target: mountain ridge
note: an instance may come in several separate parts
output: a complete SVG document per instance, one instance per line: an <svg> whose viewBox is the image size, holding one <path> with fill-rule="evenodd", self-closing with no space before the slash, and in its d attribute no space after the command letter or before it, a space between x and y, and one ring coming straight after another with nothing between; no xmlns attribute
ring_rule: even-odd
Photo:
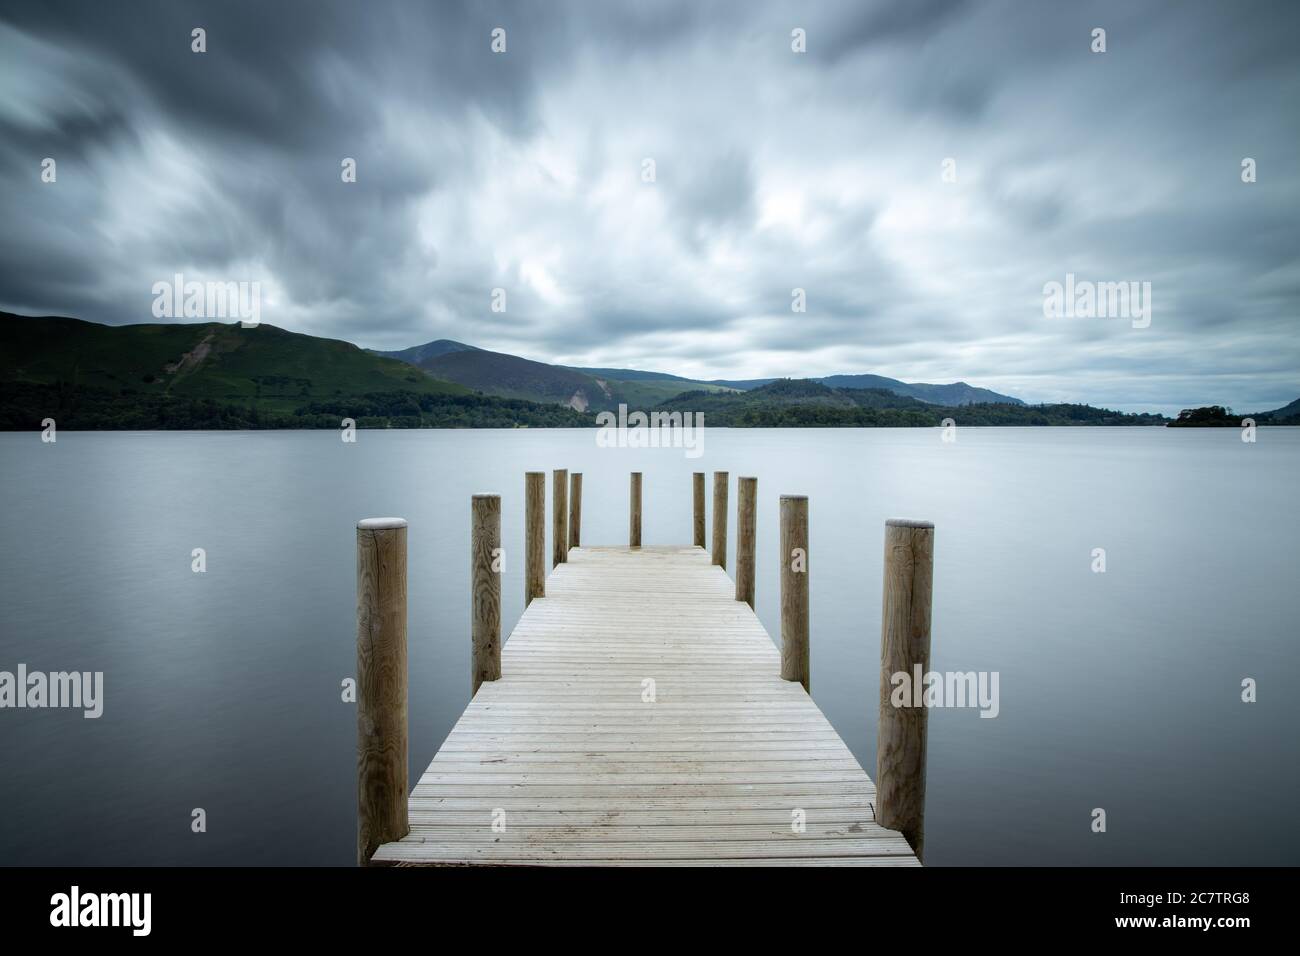
<svg viewBox="0 0 1300 956"><path fill-rule="evenodd" d="M694 412L716 427L931 427L958 420L963 426L1032 425L1082 426L1093 425L1147 426L1165 424L1164 416L1142 413L1123 413L1084 405L1066 404L1032 406L1012 403L983 403L959 407L934 405L911 396L900 395L883 388L834 388L816 380L780 379L743 391L722 394L686 393L658 407L655 412Z"/></svg>
<svg viewBox="0 0 1300 956"><path fill-rule="evenodd" d="M453 352L462 351L479 351L478 347L448 339L439 339L424 344L396 351L386 351L370 349L365 350L379 356L418 365L422 361Z"/></svg>
<svg viewBox="0 0 1300 956"><path fill-rule="evenodd" d="M685 389L709 386L722 389L749 390L769 384L777 378L738 380L715 379L701 380L664 372L604 367L583 367L554 364L483 349L450 340L441 339L402 350L376 353L410 362L426 371L478 390L542 400L560 400L579 410L605 410L608 401L617 406L616 392L631 392L642 401L648 396L641 394L651 383L668 387L679 382ZM934 405L957 406L981 403L1026 404L1023 400L961 381L947 384L913 383L869 373L845 373L802 379L826 384L833 388L884 389ZM478 366L496 365L499 371L508 364L504 359L530 363L531 374L525 374L522 366L514 365L508 372L514 377L506 382L493 382ZM639 383L640 389L610 388L608 382ZM438 360L467 351L481 354L447 361ZM565 377L562 370L588 376L591 382ZM556 371L547 375L539 371L543 366ZM524 380L532 381L532 387L523 387Z"/></svg>
<svg viewBox="0 0 1300 956"><path fill-rule="evenodd" d="M21 430L37 427L47 417L71 429L272 428L336 428L347 418L364 427L589 427L597 422L593 413L625 404L640 411L700 411L713 426L933 426L950 417L964 425L1157 424L1170 421L1160 415L1120 413L1078 404L1027 405L1017 400L946 405L876 385L900 382L870 375L743 382L745 389L655 372L550 365L445 339L389 354L363 349L352 343L293 332L265 323L246 330L234 322L157 323L111 326L71 317L21 315L0 311L0 429ZM1213 406L1206 422L1216 424L1252 416L1262 425L1300 425L1299 399L1271 411L1239 414ZM952 400L995 394L963 382L927 387L957 390ZM393 353L420 359L420 365L393 357Z"/></svg>

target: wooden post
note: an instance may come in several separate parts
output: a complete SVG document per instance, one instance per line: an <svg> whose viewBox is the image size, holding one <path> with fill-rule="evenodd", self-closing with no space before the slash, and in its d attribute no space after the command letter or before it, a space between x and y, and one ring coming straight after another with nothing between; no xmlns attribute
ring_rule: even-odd
<svg viewBox="0 0 1300 956"><path fill-rule="evenodd" d="M629 530L629 543L632 548L641 548L642 528L642 472L632 472L630 478L630 507Z"/></svg>
<svg viewBox="0 0 1300 956"><path fill-rule="evenodd" d="M500 607L501 603L501 500L498 494L476 494L472 496L471 519L471 631L472 649L471 672L471 698L483 682L497 680L501 675Z"/></svg>
<svg viewBox="0 0 1300 956"><path fill-rule="evenodd" d="M806 496L780 496L781 618L781 675L784 680L800 682L806 691L810 692L808 525L808 500Z"/></svg>
<svg viewBox="0 0 1300 956"><path fill-rule="evenodd" d="M727 533L727 510L729 473L714 471L713 508L712 563L726 569Z"/></svg>
<svg viewBox="0 0 1300 956"><path fill-rule="evenodd" d="M553 547L553 567L567 561L568 544L567 539L567 493L568 475L566 469L553 470L553 516L552 525Z"/></svg>
<svg viewBox="0 0 1300 956"><path fill-rule="evenodd" d="M525 480L525 609L535 597L545 597L545 472L526 472Z"/></svg>
<svg viewBox="0 0 1300 956"><path fill-rule="evenodd" d="M582 473L573 473L570 477L569 512L568 548L580 548L581 503L582 489Z"/></svg>
<svg viewBox="0 0 1300 956"><path fill-rule="evenodd" d="M753 609L755 597L755 554L757 477L739 477L738 482L738 501L736 582L736 601L746 601Z"/></svg>
<svg viewBox="0 0 1300 956"><path fill-rule="evenodd" d="M693 516L694 520L693 533L694 547L706 548L705 484L705 473L696 471L693 475Z"/></svg>
<svg viewBox="0 0 1300 956"><path fill-rule="evenodd" d="M358 787L357 794L358 838L358 865L367 865L378 846L401 839L410 833L408 813L407 602L407 522L401 518L371 518L357 522L357 663Z"/></svg>
<svg viewBox="0 0 1300 956"><path fill-rule="evenodd" d="M928 711L910 694L901 707L893 706L894 674L907 674L909 685L929 670L930 654L934 524L907 519L890 519L886 522L883 579L880 690L876 783L878 791L877 820L882 826L902 832L920 860L923 855ZM922 688L912 687L913 694L919 695Z"/></svg>

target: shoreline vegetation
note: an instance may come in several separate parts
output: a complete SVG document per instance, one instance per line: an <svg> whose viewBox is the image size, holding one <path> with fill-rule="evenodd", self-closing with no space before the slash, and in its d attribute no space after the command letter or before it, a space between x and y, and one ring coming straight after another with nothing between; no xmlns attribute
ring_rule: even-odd
<svg viewBox="0 0 1300 956"><path fill-rule="evenodd" d="M244 330L238 324L210 323L109 326L61 317L29 317L0 312L0 431L39 430L47 418L66 430L338 429L346 418L360 428L597 428L599 414L617 409L643 413L652 421L680 420L690 412L712 427L940 427L951 421L964 426L1107 426L1240 427L1245 417L1260 425L1300 425L1300 399L1272 412L1237 415L1220 405L1185 410L1173 421L1159 414L1122 412L1073 403L1033 405L961 382L948 385L907 383L874 375L842 375L823 378L701 382L663 373L553 366L444 340L396 353L373 353L346 342L293 333L267 324Z"/></svg>

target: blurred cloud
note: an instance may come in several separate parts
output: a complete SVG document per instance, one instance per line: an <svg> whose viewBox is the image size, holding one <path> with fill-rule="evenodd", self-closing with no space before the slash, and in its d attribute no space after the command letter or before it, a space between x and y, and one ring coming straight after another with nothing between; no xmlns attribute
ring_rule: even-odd
<svg viewBox="0 0 1300 956"><path fill-rule="evenodd" d="M150 321L151 284L176 273L262 280L277 293L263 321L384 349L449 337L542 360L732 378L870 371L916 381L964 380L1027 398L1166 410L1211 401L1249 410L1278 406L1300 395L1300 190L1294 158L1300 145L1299 7L1292 3L1252 3L1249 15L1217 2L1059 4L922 2L585 4L337 2L9 2L0 11L0 308L117 323ZM1116 320L1044 319L1041 287L1070 273L1096 281L1152 281L1156 314L1146 330ZM1108 53L1090 53L1090 31L1107 28ZM190 52L190 30L206 28L208 53ZM492 288L508 290L508 312L489 311ZM41 183L40 161L56 158L58 183ZM358 182L340 182L342 158L357 159ZM806 289L808 313L790 313L794 287ZM1258 183L1241 183L1240 162L1257 160ZM490 32L507 30L507 53L491 52ZM790 51L793 28L807 31L807 53ZM955 160L956 182L940 179L945 158ZM655 182L642 182L643 160L655 160Z"/></svg>

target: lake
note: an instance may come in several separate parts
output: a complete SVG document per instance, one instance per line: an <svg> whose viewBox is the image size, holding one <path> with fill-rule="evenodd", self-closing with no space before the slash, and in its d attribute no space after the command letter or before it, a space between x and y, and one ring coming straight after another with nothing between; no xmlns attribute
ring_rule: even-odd
<svg viewBox="0 0 1300 956"><path fill-rule="evenodd" d="M1263 428L1249 445L1236 429L1090 428L961 428L952 444L937 429L707 430L703 457L688 460L681 449L597 448L594 431L363 431L348 445L335 432L119 433L0 434L3 548L0 552L0 669L104 671L103 717L52 709L0 710L0 864L351 864L355 862L356 706L341 700L340 683L355 672L355 520L397 514L409 520L410 760L415 781L469 699L469 495L483 490L503 494L503 634L522 613L523 472L564 467L584 473L583 541L626 544L628 471L644 471L644 544L691 542L691 472L721 470L740 475L759 476L757 612L770 634L779 634L777 500L783 492L809 495L812 695L866 769L874 775L883 522L892 515L936 522L932 668L1000 674L1000 715L984 720L974 708L930 713L926 859L929 864L1300 864L1300 831L1293 819L1300 791L1300 507L1300 428ZM1242 679L1258 681L1258 702L1242 703ZM206 810L207 833L191 833L192 809ZM1091 832L1093 808L1106 809L1107 832ZM192 549L206 549L207 572L191 571ZM1094 548L1105 548L1106 572L1094 573Z"/></svg>

